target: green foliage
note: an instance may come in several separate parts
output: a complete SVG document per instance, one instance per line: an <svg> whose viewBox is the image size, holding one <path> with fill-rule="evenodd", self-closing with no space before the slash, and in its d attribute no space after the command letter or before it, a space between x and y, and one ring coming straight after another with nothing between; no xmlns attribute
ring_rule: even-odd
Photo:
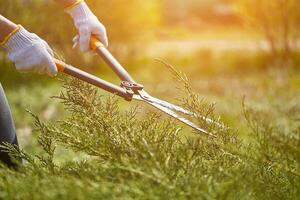
<svg viewBox="0 0 300 200"><path fill-rule="evenodd" d="M11 199L123 199L297 199L300 193L300 173L299 160L300 156L299 145L300 128L298 119L299 105L295 104L281 112L291 117L291 125L288 133L274 122L269 112L244 105L244 114L249 128L246 132L248 140L243 140L239 132L227 127L221 128L205 124L202 118L198 117L197 122L216 136L210 137L193 133L184 134L176 122L152 112L146 114L141 112L139 107L134 107L124 111L119 108L117 99L113 96L106 98L101 96L95 88L75 80L65 80L64 91L57 97L64 105L69 114L64 120L48 125L40 121L38 117L34 116L37 130L40 134L38 141L45 153L36 156L28 154L22 150L6 145L6 149L14 155L23 158L24 164L19 167L17 172L4 167L0 167L0 198ZM186 97L181 101L183 106L194 111L198 116L203 115L214 118L213 107L204 103L198 94L194 93L185 77L172 69L175 76L186 93ZM59 156L56 148L60 146L87 155L79 160L59 163L55 162L54 158Z"/></svg>

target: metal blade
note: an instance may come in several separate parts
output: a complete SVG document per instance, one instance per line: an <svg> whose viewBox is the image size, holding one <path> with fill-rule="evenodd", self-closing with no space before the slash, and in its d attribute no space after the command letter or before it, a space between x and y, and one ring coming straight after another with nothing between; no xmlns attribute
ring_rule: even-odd
<svg viewBox="0 0 300 200"><path fill-rule="evenodd" d="M144 97L151 101L163 106L175 111L180 112L187 115L191 115L191 116L195 114L191 112L187 110L186 110L183 108L176 105L174 105L170 103L156 98L149 95L148 95Z"/></svg>
<svg viewBox="0 0 300 200"><path fill-rule="evenodd" d="M138 95L134 95L134 99L145 102L149 104L163 112L176 119L187 125L192 128L198 131L214 137L215 136L209 133L205 130L199 127L195 124L187 119L177 114L177 113L170 109L156 103L151 101L149 101Z"/></svg>
<svg viewBox="0 0 300 200"><path fill-rule="evenodd" d="M150 101L162 106L168 108L177 112L180 112L184 114L197 117L199 116L200 118L208 123L215 124L219 127L221 128L225 127L223 125L217 122L216 122L209 118L202 116L200 116L194 113L176 105L170 103L156 98L151 96L145 91L144 90L140 92L140 94L141 96L148 101Z"/></svg>

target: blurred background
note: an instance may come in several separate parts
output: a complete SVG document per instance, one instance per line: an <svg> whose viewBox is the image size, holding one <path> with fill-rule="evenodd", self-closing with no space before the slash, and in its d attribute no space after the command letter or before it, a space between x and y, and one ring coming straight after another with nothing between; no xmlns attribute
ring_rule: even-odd
<svg viewBox="0 0 300 200"><path fill-rule="evenodd" d="M242 100L245 95L249 102L259 107L272 110L272 105L283 106L293 105L299 101L300 86L299 73L300 56L299 52L300 44L300 4L297 0L148 0L85 0L90 7L107 28L111 51L139 82L143 83L152 94L169 100L179 95L174 84L170 84L172 77L166 68L154 59L161 59L172 65L177 69L187 74L195 90L201 94L209 102L216 102L217 111L227 123L240 129L244 128L241 124ZM101 59L90 54L83 54L77 49L73 50L71 41L76 32L71 19L53 0L0 0L0 13L14 22L22 25L46 40L60 58L73 65L98 75L105 79L118 82L114 75L104 64ZM52 78L30 74L19 74L8 59L6 53L1 49L0 54L0 80L6 91L11 106L22 145L29 148L32 144L32 120L25 110L29 109L48 122L64 116L64 111L56 100L48 98L59 94L62 88L57 78ZM273 109L272 113L277 116Z"/></svg>

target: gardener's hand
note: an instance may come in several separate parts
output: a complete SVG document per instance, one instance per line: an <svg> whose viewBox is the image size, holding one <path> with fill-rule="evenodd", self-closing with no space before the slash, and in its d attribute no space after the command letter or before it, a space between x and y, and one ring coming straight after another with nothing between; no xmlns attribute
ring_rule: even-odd
<svg viewBox="0 0 300 200"><path fill-rule="evenodd" d="M14 62L17 70L21 72L36 72L40 74L47 74L50 76L55 76L57 73L57 69L55 64L53 60L53 53L51 49L45 41L40 38L35 34L29 32L22 27L20 25L18 30L17 28L12 34L7 41L3 46L7 51L9 55L9 59Z"/></svg>
<svg viewBox="0 0 300 200"><path fill-rule="evenodd" d="M73 41L74 43L73 47L74 47L78 44L79 44L81 51L86 52L90 50L90 39L91 35L95 36L97 38L106 46L108 46L108 41L105 27L104 26L97 18L92 12L84 1L79 1L72 6L72 5L68 8L66 8L66 12L70 14L72 17L74 21L75 27L76 27L78 31L78 35L74 37Z"/></svg>

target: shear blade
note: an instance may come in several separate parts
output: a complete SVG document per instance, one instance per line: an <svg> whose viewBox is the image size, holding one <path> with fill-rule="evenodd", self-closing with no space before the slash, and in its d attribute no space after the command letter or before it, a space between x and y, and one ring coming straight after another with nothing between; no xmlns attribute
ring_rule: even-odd
<svg viewBox="0 0 300 200"><path fill-rule="evenodd" d="M147 92L143 91L142 90L141 95L149 101L153 102L162 106L168 108L177 112L180 112L186 115L188 115L196 117L200 117L200 118L208 123L217 125L217 126L221 128L225 127L221 124L211 119L204 116L200 116L179 106L175 105L170 103L156 98L149 95Z"/></svg>
<svg viewBox="0 0 300 200"><path fill-rule="evenodd" d="M169 102L168 105L172 105L172 107L171 107L161 104L161 102L163 101L159 100L160 102L155 101L159 99L157 99L148 95L147 93L143 91L140 95L134 95L134 99L145 102L156 108L174 118L178 120L192 128L200 132L204 133L208 135L213 136L213 135L209 133L205 130L199 127L195 124L189 120L181 116L175 112L176 111L181 112L176 109L172 110L173 106L181 109L178 110L184 110L184 109L179 107L171 104ZM185 112L192 113L190 112L185 110Z"/></svg>

